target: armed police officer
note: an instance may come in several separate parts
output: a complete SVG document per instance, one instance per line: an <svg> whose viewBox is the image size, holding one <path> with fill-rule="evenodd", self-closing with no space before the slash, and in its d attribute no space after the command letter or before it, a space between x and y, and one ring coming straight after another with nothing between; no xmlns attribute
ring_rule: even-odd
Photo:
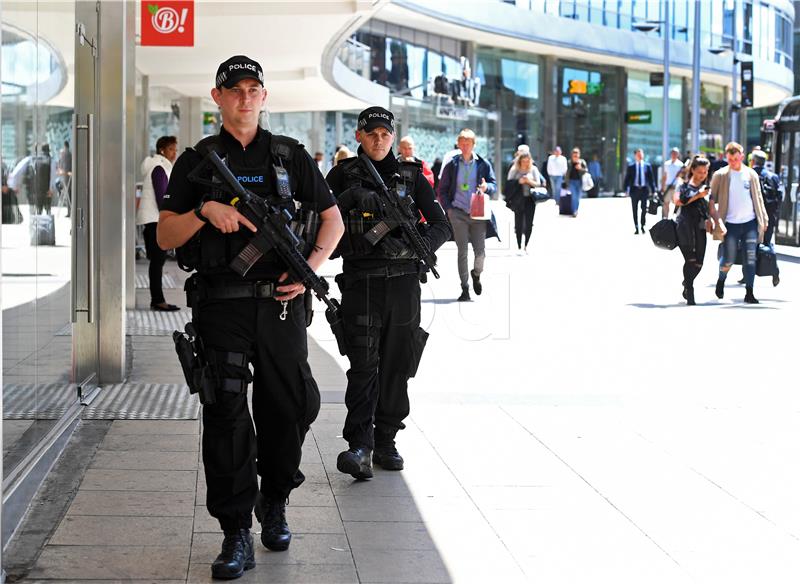
<svg viewBox="0 0 800 584"><path fill-rule="evenodd" d="M258 228L228 202L233 195L207 185L215 181L207 172L204 183L192 180L193 173L210 150L219 154L241 185L295 217L302 211L316 212L319 222L318 235L304 234L313 248L306 260L315 271L329 258L343 232L340 213L320 171L302 145L290 138L274 135L258 126L258 118L267 96L260 64L244 56L234 56L220 65L211 95L221 112L224 124L218 135L203 140L179 156L171 175L157 228L158 244L163 248L180 248L182 261L198 271L187 282L187 297L193 310L193 322L215 380L214 395L204 401L202 446L207 486L207 508L225 533L221 552L212 565L213 578L236 578L255 565L252 537L250 533L252 510L262 524L261 542L272 551L287 550L292 536L285 519L285 503L291 490L301 485L305 478L299 468L304 437L320 408L319 392L308 365L303 284L289 280L286 267L273 252L266 252L243 277L228 267ZM253 419L248 411L247 386L253 380Z"/></svg>
<svg viewBox="0 0 800 584"><path fill-rule="evenodd" d="M764 237L763 243L768 246L773 246L773 237L778 222L780 205L784 197L784 187L779 176L766 167L767 157L766 153L761 150L754 150L752 153L752 168L759 175L761 188L768 220L768 225ZM779 271L776 271L772 276L773 286L777 286L780 282Z"/></svg>
<svg viewBox="0 0 800 584"><path fill-rule="evenodd" d="M343 273L336 278L342 293L341 303L350 368L345 398L347 409L343 435L350 447L337 458L337 469L360 480L372 477L372 462L387 470L402 470L404 462L395 445L395 438L409 412L408 379L414 376L428 335L420 326L420 282L435 262L433 253L452 236L450 226L418 162L399 162L391 150L395 135L394 114L380 107L370 107L359 114L356 137L359 157L345 160L331 170L326 179L334 194L345 220L346 230L338 248L343 258ZM406 209L409 220L399 227L387 217L389 207ZM420 211L427 222L420 224ZM380 227L391 226L390 232Z"/></svg>

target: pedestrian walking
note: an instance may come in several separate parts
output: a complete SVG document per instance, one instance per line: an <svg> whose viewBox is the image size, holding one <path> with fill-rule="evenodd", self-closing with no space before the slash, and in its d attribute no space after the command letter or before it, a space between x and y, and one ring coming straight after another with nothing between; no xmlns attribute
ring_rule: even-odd
<svg viewBox="0 0 800 584"><path fill-rule="evenodd" d="M721 299L724 297L724 286L728 273L736 258L737 252L741 249L746 290L744 303L758 304L753 291L756 267L757 244L763 241L768 224L768 218L761 191L759 175L752 169L743 164L744 156L743 146L735 142L729 142L725 149L727 165L716 171L711 180L711 201L710 210L714 223L714 239L722 241L719 275L715 291L716 296Z"/></svg>
<svg viewBox="0 0 800 584"><path fill-rule="evenodd" d="M678 211L677 226L678 244L684 258L683 273L683 296L688 305L695 305L694 282L702 268L706 251L707 233L711 232L713 226L706 197L709 193L707 182L710 165L709 160L699 155L693 159L689 167L687 180L679 185L675 193L674 203Z"/></svg>
<svg viewBox="0 0 800 584"><path fill-rule="evenodd" d="M594 198L598 197L600 192L603 187L604 177L600 160L598 154L593 154L592 159L588 165L588 170L593 180L594 185L588 194L589 197Z"/></svg>
<svg viewBox="0 0 800 584"><path fill-rule="evenodd" d="M156 235L160 209L164 198L173 164L177 157L177 139L173 136L162 136L156 141L156 153L146 158L141 164L142 184L142 192L136 212L136 225L143 225L143 234L147 258L149 262L148 272L150 296L150 309L157 311L177 311L180 307L166 302L162 287L163 267L168 254L158 246Z"/></svg>
<svg viewBox="0 0 800 584"><path fill-rule="evenodd" d="M398 161L415 162L421 164L423 175L433 188L435 182L433 173L427 162L419 158L415 154L415 144L413 138L410 136L404 136L400 141L398 145Z"/></svg>
<svg viewBox="0 0 800 584"><path fill-rule="evenodd" d="M666 161L662 167L661 180L661 187L663 195L662 200L662 219L668 218L670 205L677 187L680 183L681 178L681 174L684 169L684 163L680 158L680 150L677 148L672 148L670 155L670 160Z"/></svg>
<svg viewBox="0 0 800 584"><path fill-rule="evenodd" d="M655 177L651 165L644 160L644 151L639 148L634 151L634 162L628 166L624 182L625 189L631 200L633 219L635 226L635 234L645 233L647 203L651 194L656 191ZM640 216L638 212L639 206L641 209Z"/></svg>
<svg viewBox="0 0 800 584"><path fill-rule="evenodd" d="M454 155L451 161L444 166L439 186L439 196L452 226L458 251L458 268L462 291L457 301L470 301L469 286L470 276L475 295L481 295L483 287L480 278L484 268L485 258L486 221L470 217L472 197L477 193L492 195L496 192L496 179L491 163L474 152L477 137L471 129L463 129L457 139L459 154ZM474 266L471 271L468 267L468 247L471 243L474 254Z"/></svg>
<svg viewBox="0 0 800 584"><path fill-rule="evenodd" d="M768 224L763 239L764 244L771 247L773 243L773 238L778 221L780 206L784 199L785 191L780 176L766 168L767 154L759 148L751 153L752 165L753 170L759 175L761 189L768 220ZM773 286L777 286L780 281L779 270L772 275Z"/></svg>
<svg viewBox="0 0 800 584"><path fill-rule="evenodd" d="M350 362L345 400L347 411L343 432L348 448L337 457L337 469L361 481L373 477L372 462L387 470L402 470L405 462L396 447L395 438L410 410L407 386L409 378L414 377L428 334L420 326L420 280L427 276L421 258L401 228L396 226L373 246L369 237L385 220L386 194L370 171L372 166L390 191L390 196L411 202L413 229L417 230L428 249L433 253L451 237L451 229L419 162L395 156L391 149L395 136L394 115L386 109L375 106L360 112L356 134L359 157L345 160L331 170L326 179L346 220L346 232L339 245L344 271L335 278L340 290L348 358ZM420 212L426 218L425 224L420 223Z"/></svg>
<svg viewBox="0 0 800 584"><path fill-rule="evenodd" d="M213 578L235 579L256 565L250 523L254 509L261 526L261 543L271 551L287 550L292 538L285 516L287 496L306 480L300 469L302 446L308 429L319 411L320 395L309 365L303 283L290 281L285 263L271 250L259 258L243 276L229 267L251 240L258 228L230 204L231 194L190 181L189 176L212 149L224 160L235 177L256 195L301 223L316 223L308 214L318 215L319 234L304 234L312 250L306 259L312 270L318 270L333 252L344 229L338 208L316 162L296 140L261 129L257 123L267 97L260 63L239 54L220 64L211 96L222 114L223 124L218 135L208 137L179 156L172 171L160 215L157 236L162 249L185 247L181 251L196 270L185 286L192 310L192 322L204 347L203 372L213 385L214 401L203 405L202 451L207 487L206 505L211 516L217 519L224 534L221 552L210 566ZM252 417L249 411L247 386L252 380ZM201 179L212 183L211 173L202 173Z"/></svg>
<svg viewBox="0 0 800 584"><path fill-rule="evenodd" d="M568 170L568 164L566 159L563 155L560 147L556 146L550 155L547 160L546 169L552 194L556 203L558 204L563 183Z"/></svg>
<svg viewBox="0 0 800 584"><path fill-rule="evenodd" d="M535 165L529 151L522 151L516 157L508 173L508 181L504 194L507 206L515 213L515 231L519 254L526 253L531 236L536 205L534 194L532 189L543 186L544 182L538 169Z"/></svg>
<svg viewBox="0 0 800 584"><path fill-rule="evenodd" d="M577 217L580 202L584 189L584 175L588 173L588 168L585 160L581 158L581 151L578 147L572 149L570 162L567 174L567 182L571 197L571 213L573 217Z"/></svg>

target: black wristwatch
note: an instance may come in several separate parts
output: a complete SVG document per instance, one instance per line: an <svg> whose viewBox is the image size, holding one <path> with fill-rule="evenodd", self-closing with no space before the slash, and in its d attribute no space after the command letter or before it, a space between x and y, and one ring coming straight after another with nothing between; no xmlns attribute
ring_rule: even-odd
<svg viewBox="0 0 800 584"><path fill-rule="evenodd" d="M204 222L204 223L208 223L209 222L208 218L203 215L202 214L202 209L204 205L207 201L203 200L195 207L193 211L197 218Z"/></svg>

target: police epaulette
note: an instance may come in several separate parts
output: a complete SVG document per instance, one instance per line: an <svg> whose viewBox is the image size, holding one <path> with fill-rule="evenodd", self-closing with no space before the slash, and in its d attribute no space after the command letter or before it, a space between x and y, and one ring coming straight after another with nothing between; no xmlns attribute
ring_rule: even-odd
<svg viewBox="0 0 800 584"><path fill-rule="evenodd" d="M217 145L219 141L219 135L213 135L202 139L195 145L194 150L204 157L211 151L213 146ZM191 150L188 147L187 150Z"/></svg>
<svg viewBox="0 0 800 584"><path fill-rule="evenodd" d="M287 136L282 135L272 134L271 139L270 150L272 155L288 162L291 161L294 152L300 145L299 141Z"/></svg>
<svg viewBox="0 0 800 584"><path fill-rule="evenodd" d="M417 176L423 171L422 163L415 161L401 161L399 164L399 173L403 182L415 183Z"/></svg>

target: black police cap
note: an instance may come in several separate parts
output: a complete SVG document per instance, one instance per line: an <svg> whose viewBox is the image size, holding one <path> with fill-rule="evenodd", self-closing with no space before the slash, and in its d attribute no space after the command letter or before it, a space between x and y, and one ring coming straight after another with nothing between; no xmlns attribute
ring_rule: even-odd
<svg viewBox="0 0 800 584"><path fill-rule="evenodd" d="M383 127L393 134L395 133L394 121L394 117L392 113L384 108L378 106L374 106L364 110L359 114L358 121L358 130L369 132L378 127Z"/></svg>
<svg viewBox="0 0 800 584"><path fill-rule="evenodd" d="M224 87L229 89L236 85L241 79L251 78L257 80L263 87L264 83L263 70L258 62L242 55L237 55L228 59L218 67L216 78L216 88Z"/></svg>

